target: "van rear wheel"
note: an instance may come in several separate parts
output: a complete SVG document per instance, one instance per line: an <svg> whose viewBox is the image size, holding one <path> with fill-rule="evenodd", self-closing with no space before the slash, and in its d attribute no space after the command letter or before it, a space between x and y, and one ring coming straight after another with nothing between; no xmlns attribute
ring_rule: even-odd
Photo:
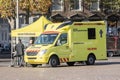
<svg viewBox="0 0 120 80"><path fill-rule="evenodd" d="M95 63L95 59L94 55L89 55L87 60L86 63L88 65L93 65Z"/></svg>

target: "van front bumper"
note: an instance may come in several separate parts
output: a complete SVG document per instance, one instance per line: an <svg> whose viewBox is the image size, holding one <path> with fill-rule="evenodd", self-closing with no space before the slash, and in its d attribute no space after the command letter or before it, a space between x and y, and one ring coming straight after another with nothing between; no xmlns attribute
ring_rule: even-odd
<svg viewBox="0 0 120 80"><path fill-rule="evenodd" d="M42 56L44 57L36 56L24 56L24 59L26 63L33 64L44 64L48 63L48 57Z"/></svg>

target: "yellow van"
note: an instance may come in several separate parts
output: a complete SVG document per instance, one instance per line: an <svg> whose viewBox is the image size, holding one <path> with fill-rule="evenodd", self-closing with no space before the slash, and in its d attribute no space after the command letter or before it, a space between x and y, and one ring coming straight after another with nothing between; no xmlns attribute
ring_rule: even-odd
<svg viewBox="0 0 120 80"><path fill-rule="evenodd" d="M104 21L93 21L91 22L65 22L60 25L56 26L58 25L53 26L54 24L55 23L46 25L52 28L50 30L50 28L45 30L37 39L35 43L33 45L26 49L24 59L25 57L25 62L30 64L34 67L35 67L40 64L48 64L53 67L60 65L60 63L66 63L70 66L72 66L76 63L74 62L86 62L87 65L93 65L95 62L95 60L103 60L107 59L106 52L106 26Z"/></svg>

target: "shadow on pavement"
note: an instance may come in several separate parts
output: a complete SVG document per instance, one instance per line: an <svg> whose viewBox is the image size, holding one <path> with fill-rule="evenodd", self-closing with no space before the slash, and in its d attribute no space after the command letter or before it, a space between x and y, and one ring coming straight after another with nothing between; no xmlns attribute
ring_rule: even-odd
<svg viewBox="0 0 120 80"><path fill-rule="evenodd" d="M109 65L120 64L120 62L97 62L99 63L95 63L95 65Z"/></svg>

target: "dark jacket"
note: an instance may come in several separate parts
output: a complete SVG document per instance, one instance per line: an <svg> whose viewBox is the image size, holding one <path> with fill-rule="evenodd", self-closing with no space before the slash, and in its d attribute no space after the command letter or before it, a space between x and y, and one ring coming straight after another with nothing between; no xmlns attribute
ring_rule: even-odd
<svg viewBox="0 0 120 80"><path fill-rule="evenodd" d="M16 43L15 49L17 53L17 55L24 55L24 46L20 41L17 45Z"/></svg>

